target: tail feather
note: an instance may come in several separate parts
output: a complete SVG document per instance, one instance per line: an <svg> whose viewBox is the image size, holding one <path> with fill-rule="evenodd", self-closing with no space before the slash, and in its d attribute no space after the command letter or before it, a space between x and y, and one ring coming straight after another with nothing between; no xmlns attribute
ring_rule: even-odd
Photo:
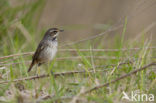
<svg viewBox="0 0 156 103"><path fill-rule="evenodd" d="M29 73L34 65L34 62L32 62L28 70Z"/></svg>

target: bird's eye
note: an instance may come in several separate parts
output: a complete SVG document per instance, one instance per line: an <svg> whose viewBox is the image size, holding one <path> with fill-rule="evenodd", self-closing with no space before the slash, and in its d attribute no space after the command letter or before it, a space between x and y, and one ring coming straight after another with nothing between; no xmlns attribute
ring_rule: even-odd
<svg viewBox="0 0 156 103"><path fill-rule="evenodd" d="M52 31L56 34L58 32L56 31Z"/></svg>

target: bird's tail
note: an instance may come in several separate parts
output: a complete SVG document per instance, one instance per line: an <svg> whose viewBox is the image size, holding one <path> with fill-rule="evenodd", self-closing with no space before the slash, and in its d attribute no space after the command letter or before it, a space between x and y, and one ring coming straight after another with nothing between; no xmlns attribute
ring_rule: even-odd
<svg viewBox="0 0 156 103"><path fill-rule="evenodd" d="M32 62L28 70L29 73L34 65L34 62Z"/></svg>

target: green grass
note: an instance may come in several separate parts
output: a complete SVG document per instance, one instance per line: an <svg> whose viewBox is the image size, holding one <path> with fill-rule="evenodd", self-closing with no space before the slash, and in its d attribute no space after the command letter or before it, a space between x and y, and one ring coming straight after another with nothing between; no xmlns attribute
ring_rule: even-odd
<svg viewBox="0 0 156 103"><path fill-rule="evenodd" d="M53 101L62 97L71 97L79 94L83 86L86 90L96 85L105 83L113 80L119 77L124 74L132 71L156 60L154 58L150 58L156 56L155 49L145 49L148 47L152 46L151 41L146 39L142 36L140 40L132 42L129 40L125 40L127 24L129 24L126 17L121 37L116 35L111 41L110 46L103 43L105 41L100 37L93 40L74 45L71 47L76 49L76 52L58 52L56 58L63 57L80 56L82 59L70 60L72 59L56 61L55 59L50 65L44 65L40 67L41 74L49 74L50 77L40 79L23 81L17 82L12 82L13 80L31 76L36 74L36 67L34 67L31 73L27 73L27 68L31 65L27 61L31 60L31 55L24 56L14 57L7 59L1 59L0 62L8 61L4 64L15 63L20 62L20 64L5 66L0 65L0 67L5 67L6 69L0 71L0 77L3 76L0 80L1 81L11 80L6 84L0 84L0 96L7 100L5 102L0 99L0 103L16 103L22 101L26 103L30 101L33 102L37 100L40 96L48 94L55 97L41 101L41 103L50 103ZM40 16L40 12L43 8L45 3L44 0L37 0L29 4L23 4L22 6L12 7L9 4L7 0L1 0L0 5L2 5L0 9L5 11L0 12L0 33L6 35L0 35L0 45L3 45L0 48L0 57L4 56L14 54L26 52L35 50L38 43L36 41L36 37L38 42L41 38L41 36L36 36L38 21ZM156 95L156 89L155 85L156 81L156 72L150 67L146 70L140 72L133 76L128 77L123 80L118 81L112 84L107 87L101 88L86 95L78 97L80 100L80 102L103 103L108 103L121 102L122 92L130 93L132 91L139 90L144 93L151 93ZM80 74L76 74L64 76L63 75L56 78L51 74L51 70L55 73L62 72L84 70L86 71L86 73ZM97 49L105 49L105 47L119 49L119 51L105 52L93 52L91 48L95 48L95 44ZM29 36L31 36L32 41L30 43L23 33L26 33L19 28L15 27L17 22L21 23L26 31L27 31ZM141 47L142 49L135 51L122 51L122 48L134 48L137 47ZM93 57L98 56L116 57L116 59L97 59ZM22 11L27 11L23 16L16 21L16 15L20 12L24 12ZM92 67L94 71L95 70L108 70L104 72L96 72L90 73L89 71ZM118 63L132 61L132 64L125 64L120 67ZM79 49L81 48L91 49L87 52L81 52ZM67 102L67 103L72 100L58 100L58 103ZM44 28L39 35L43 35L46 28ZM77 27L72 28L63 26L66 28L74 29ZM86 56L91 56L91 58L86 58ZM115 66L111 66L111 64L115 64ZM99 67L95 68L95 66L103 66ZM28 10L27 5L30 5ZM82 28L79 25L78 28Z"/></svg>

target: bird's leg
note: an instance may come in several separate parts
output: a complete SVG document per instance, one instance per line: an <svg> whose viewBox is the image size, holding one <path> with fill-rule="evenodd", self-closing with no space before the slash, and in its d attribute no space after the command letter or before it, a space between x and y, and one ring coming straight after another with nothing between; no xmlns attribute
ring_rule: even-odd
<svg viewBox="0 0 156 103"><path fill-rule="evenodd" d="M40 68L38 63L37 68L37 70L36 73L38 77L40 74Z"/></svg>

